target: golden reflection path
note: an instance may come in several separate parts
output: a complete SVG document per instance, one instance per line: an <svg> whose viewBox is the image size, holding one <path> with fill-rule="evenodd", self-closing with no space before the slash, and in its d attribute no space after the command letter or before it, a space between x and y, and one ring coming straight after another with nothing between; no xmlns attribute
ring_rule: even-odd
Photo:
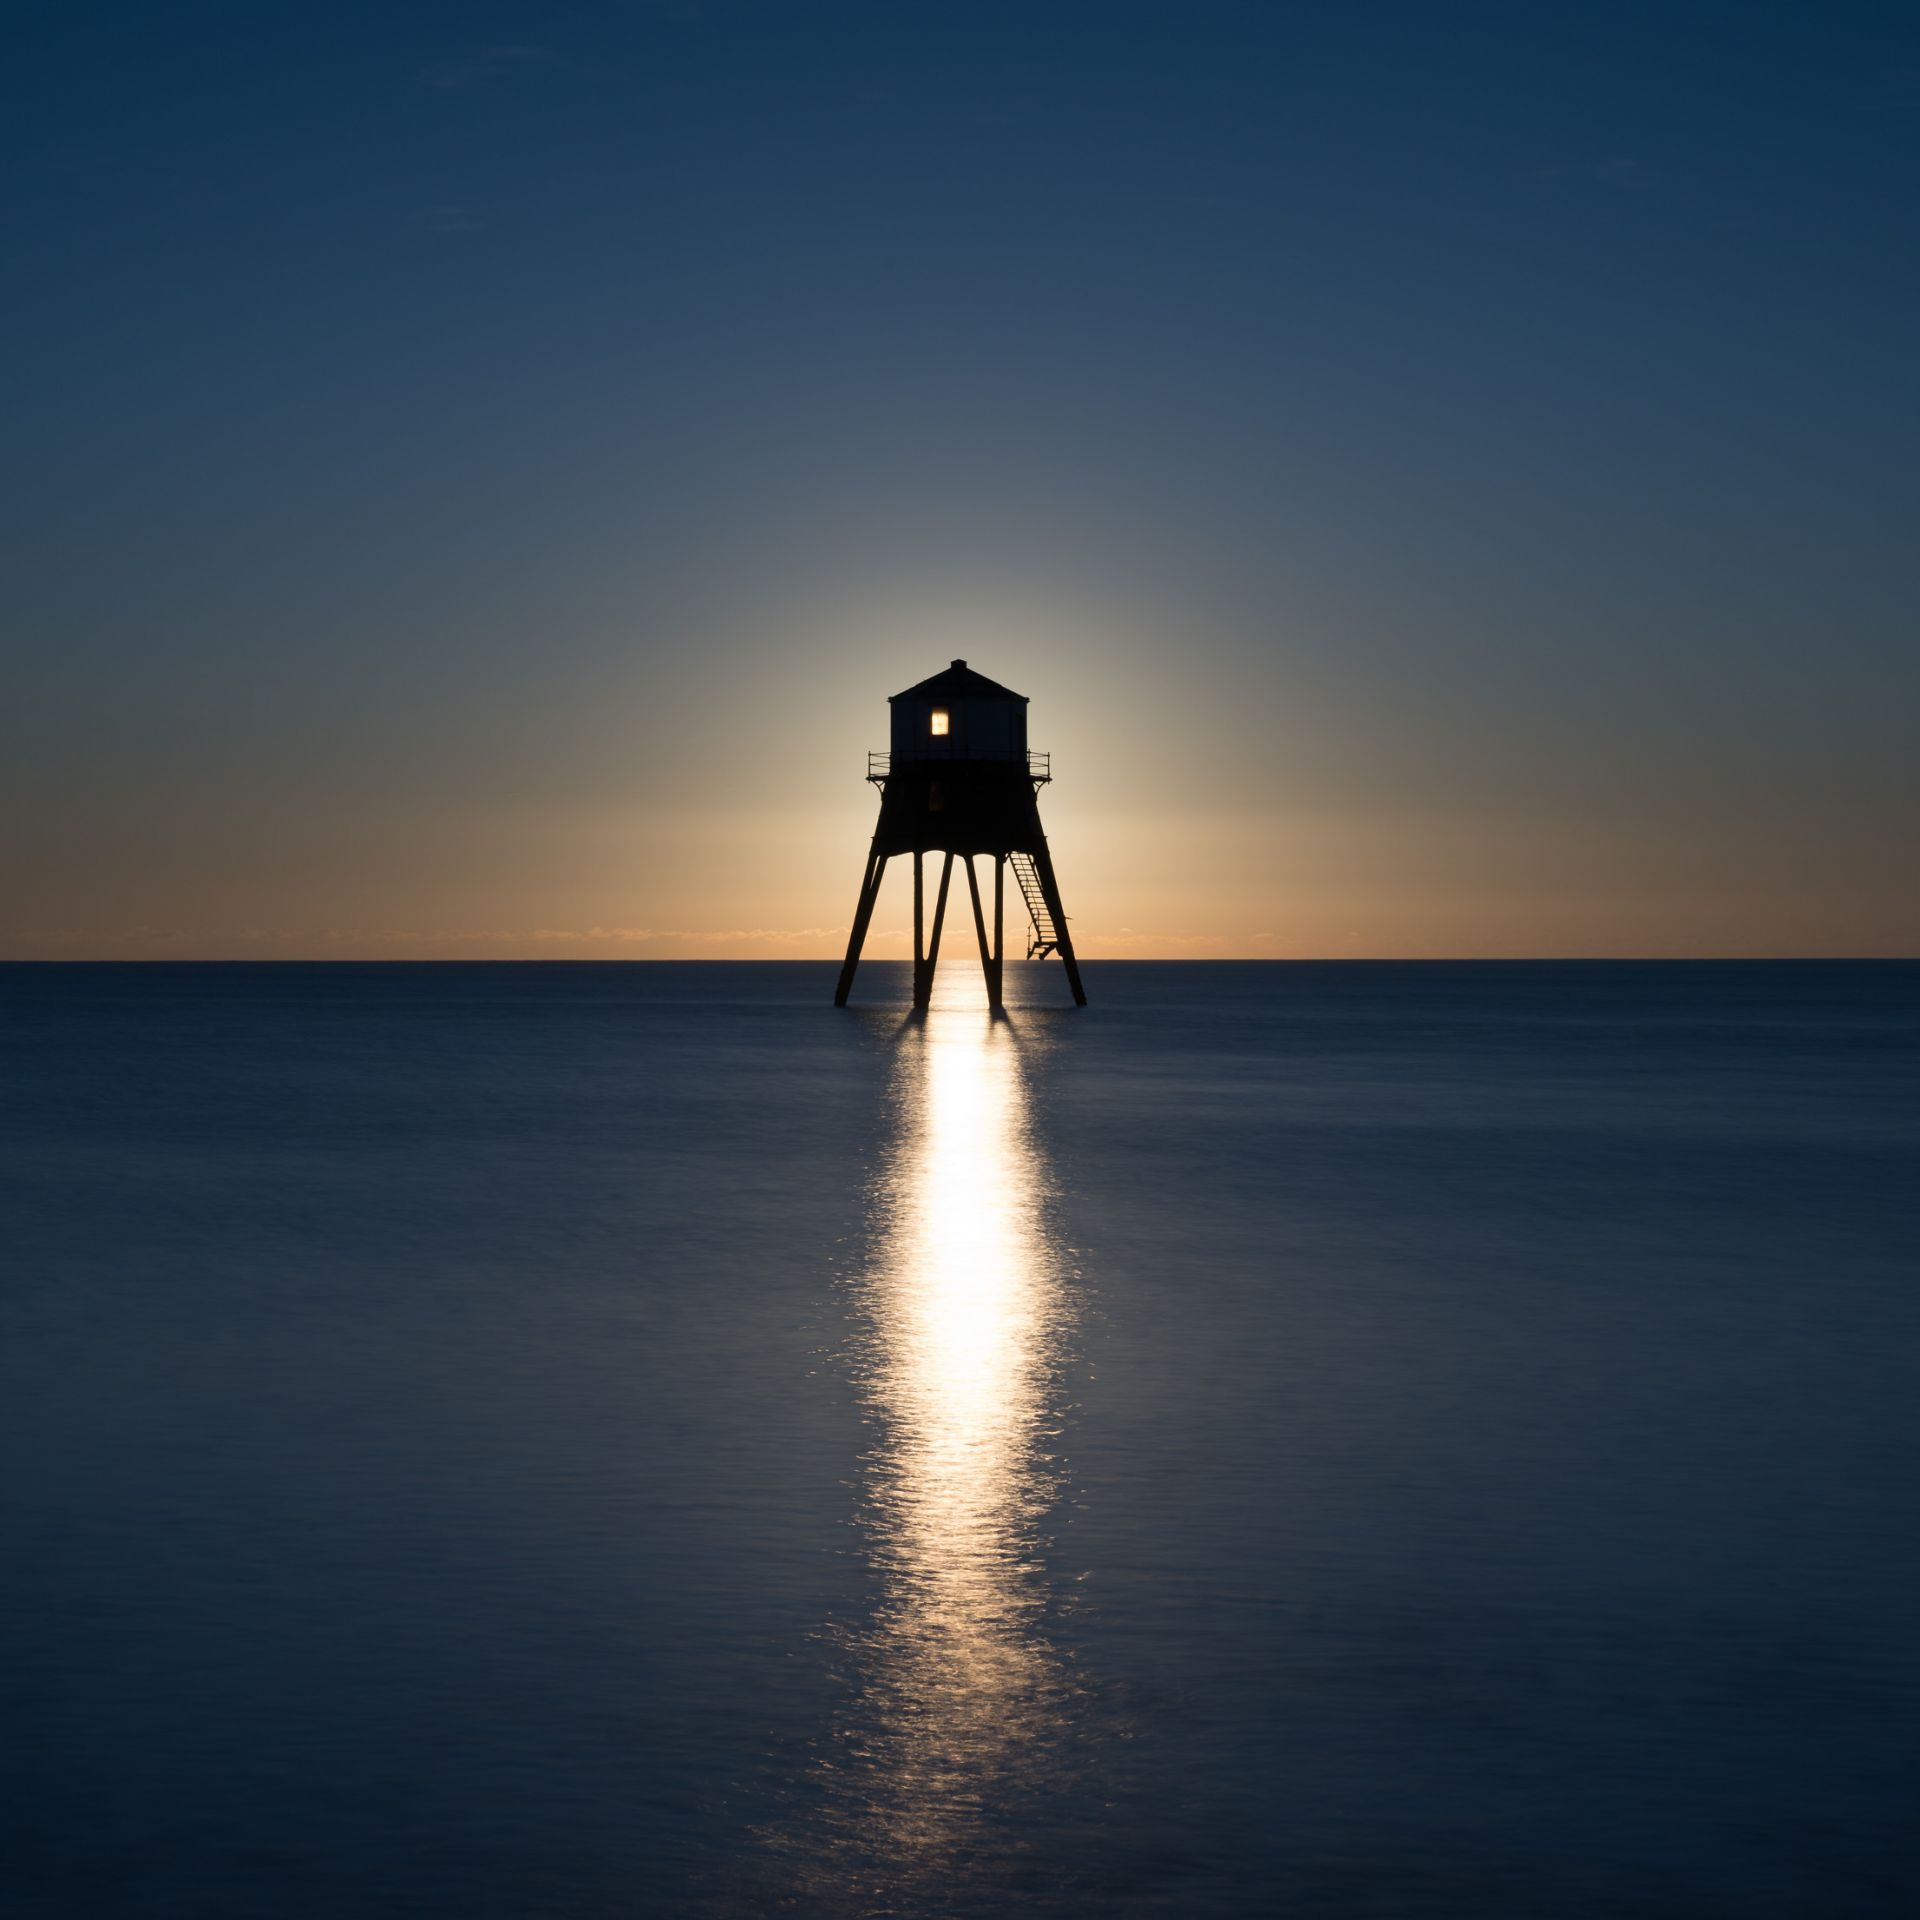
<svg viewBox="0 0 1920 1920"><path fill-rule="evenodd" d="M863 1464L862 1523L878 1594L872 1617L846 1644L854 1695L822 1764L832 1878L861 1877L865 1894L884 1896L1007 1861L1009 1820L1050 1777L1067 1720L1068 1668L1049 1642L1045 1524L1060 1487L1061 1348L1068 1307L1065 1264L1047 1226L1047 1176L1030 1117L1025 1071L1037 1042L989 1013L949 999L900 1030L891 1093L898 1129L876 1186L876 1250L859 1282L855 1371L876 1439Z"/></svg>

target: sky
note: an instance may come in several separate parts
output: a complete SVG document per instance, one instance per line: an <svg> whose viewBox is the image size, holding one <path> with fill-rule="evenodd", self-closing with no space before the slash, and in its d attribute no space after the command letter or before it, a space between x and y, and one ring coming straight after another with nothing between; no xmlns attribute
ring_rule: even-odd
<svg viewBox="0 0 1920 1920"><path fill-rule="evenodd" d="M820 957L842 948L876 807L863 756L886 741L886 698L958 657L1030 697L1031 742L1054 756L1042 814L1084 956L1916 955L1920 932L1920 12L1909 5L1220 4L667 1L652 5L55 5L11 7L0 84L0 649L0 957ZM868 952L903 953L910 895L892 881Z"/></svg>

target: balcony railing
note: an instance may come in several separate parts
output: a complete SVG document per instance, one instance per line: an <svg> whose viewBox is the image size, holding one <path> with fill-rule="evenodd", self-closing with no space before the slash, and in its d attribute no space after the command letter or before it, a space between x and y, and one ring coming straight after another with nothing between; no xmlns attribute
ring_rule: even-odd
<svg viewBox="0 0 1920 1920"><path fill-rule="evenodd" d="M1017 761L1018 755L1001 752L955 750L924 754L901 755L903 764L934 766L949 762L1001 762ZM1050 782L1050 753L1030 750L1025 755L1028 774L1036 786ZM867 777L870 782L883 783L890 775L892 756L888 751L869 751Z"/></svg>

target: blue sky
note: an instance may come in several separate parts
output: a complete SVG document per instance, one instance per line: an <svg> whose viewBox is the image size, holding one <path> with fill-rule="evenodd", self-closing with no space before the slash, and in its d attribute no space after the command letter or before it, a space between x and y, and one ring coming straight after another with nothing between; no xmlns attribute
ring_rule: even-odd
<svg viewBox="0 0 1920 1920"><path fill-rule="evenodd" d="M871 806L860 755L884 738L884 697L959 654L1033 697L1033 738L1058 756L1048 818L1084 951L1103 953L1913 952L1920 420L1920 14L1889 6L733 5L26 8L15 12L3 93L7 445L0 595L8 646L0 952L828 953L848 920Z"/></svg>

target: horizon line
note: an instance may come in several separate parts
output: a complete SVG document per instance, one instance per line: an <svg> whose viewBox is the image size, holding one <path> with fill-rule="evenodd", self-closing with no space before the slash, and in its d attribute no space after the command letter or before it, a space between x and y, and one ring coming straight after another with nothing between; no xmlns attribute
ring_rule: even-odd
<svg viewBox="0 0 1920 1920"><path fill-rule="evenodd" d="M840 960L827 956L567 955L379 956L374 955L166 955L0 956L0 967L262 967L315 966L458 967L840 966ZM1094 956L1081 964L1098 966L1321 965L1445 966L1452 965L1909 965L1920 963L1920 952L1908 954L1849 953L1709 954L1561 954L1331 955ZM910 969L911 957L866 959L862 965ZM1044 966L1047 961L1019 958L1018 965Z"/></svg>

